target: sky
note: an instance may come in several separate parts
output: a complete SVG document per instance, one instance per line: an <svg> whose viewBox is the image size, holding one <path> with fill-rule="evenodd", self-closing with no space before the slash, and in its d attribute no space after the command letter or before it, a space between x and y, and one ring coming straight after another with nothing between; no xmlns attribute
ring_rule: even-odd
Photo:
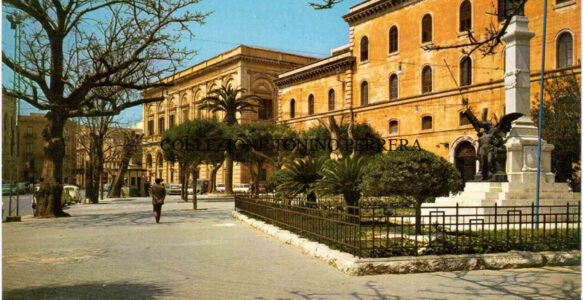
<svg viewBox="0 0 583 300"><path fill-rule="evenodd" d="M191 61L185 63L185 68L233 48L240 44L265 47L306 55L321 57L328 56L331 49L348 43L348 26L341 17L348 12L349 7L362 0L345 0L332 9L324 10L315 10L307 3L314 0L203 0L192 8L205 12L213 11L204 25L193 24L190 28L196 36L191 41L186 34L184 41L176 46L185 47L199 52ZM11 58L14 46L14 36L5 15L2 17L2 47ZM124 110L119 118L129 124L139 122L142 117L142 108L141 106ZM2 79L5 85L11 85L12 74L6 66L2 66ZM25 115L38 110L23 102L20 113Z"/></svg>

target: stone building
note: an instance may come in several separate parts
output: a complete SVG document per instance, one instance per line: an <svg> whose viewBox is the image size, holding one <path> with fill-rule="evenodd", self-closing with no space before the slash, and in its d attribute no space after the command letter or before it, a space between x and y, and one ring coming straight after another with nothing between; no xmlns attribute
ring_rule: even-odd
<svg viewBox="0 0 583 300"><path fill-rule="evenodd" d="M496 54L484 56L478 51L466 56L458 49L435 51L424 51L421 46L459 44L467 41L468 32L481 39L487 26L500 26L497 7L491 6L504 1L468 0L369 0L353 6L343 18L349 25L349 44L332 50L330 57L282 74L275 82L279 90L277 114L278 121L289 124L296 130L318 125L318 118L354 112L355 123L369 123L384 138L408 139L410 144L417 139L422 148L447 158L461 171L465 179L472 178L476 170L477 137L473 128L460 113L468 104L479 117L486 107L490 118L503 116L505 111L504 60L504 46L500 44ZM565 71L581 72L580 46L581 0L549 0L547 32L546 73L548 77L559 76ZM530 19L529 29L537 34L531 41L531 96L533 101L539 90L542 36L543 5L537 1L527 1L524 14Z"/></svg>
<svg viewBox="0 0 583 300"><path fill-rule="evenodd" d="M15 127L16 117L16 99L4 93L2 95L2 167L2 183L8 183L16 180L16 152L17 154L16 143Z"/></svg>
<svg viewBox="0 0 583 300"><path fill-rule="evenodd" d="M211 117L222 120L223 116L218 114L213 116L207 111L200 111L195 103L206 96L208 92L225 84L243 88L249 92L262 98L263 109L256 113L251 112L237 116L240 123L253 122L257 120L272 120L279 114L277 101L277 91L273 82L279 74L315 62L315 58L256 47L244 46L239 46L184 70L164 80L173 80L175 85L168 89L151 89L145 92L145 97L156 95L167 95L167 100L157 103L148 104L143 106L144 138L143 159L144 167L147 171L147 180L151 182L156 178L162 178L165 182L179 183L179 169L177 163L173 164L164 160L162 151L160 147L161 136L165 130L188 120ZM250 181L250 177L244 166L235 163L233 183L246 183ZM202 166L198 177L209 179L210 175L210 166ZM217 172L217 183L224 182L223 167Z"/></svg>
<svg viewBox="0 0 583 300"><path fill-rule="evenodd" d="M24 182L38 183L41 177L44 158L44 141L42 137L42 132L46 127L48 122L44 114L38 113L31 113L33 114L19 116L20 153L19 162L20 180ZM65 141L65 155L63 163L63 183L71 184L75 184L76 164L76 137L78 128L75 122L67 121L64 128L63 134Z"/></svg>

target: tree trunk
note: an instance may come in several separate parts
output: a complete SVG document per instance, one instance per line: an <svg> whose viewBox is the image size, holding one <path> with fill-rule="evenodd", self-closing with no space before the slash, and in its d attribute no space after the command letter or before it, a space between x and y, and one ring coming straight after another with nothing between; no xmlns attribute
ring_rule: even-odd
<svg viewBox="0 0 583 300"><path fill-rule="evenodd" d="M358 205L360 197L360 193L358 192L347 192L343 194L343 195L346 205L349 206L348 209L349 214L354 215L356 215L358 212L356 208Z"/></svg>
<svg viewBox="0 0 583 300"><path fill-rule="evenodd" d="M229 152L228 151L225 160L226 167L225 170L225 194L233 194L233 162L234 164L233 154Z"/></svg>
<svg viewBox="0 0 583 300"><path fill-rule="evenodd" d="M64 112L52 111L46 114L48 122L47 127L43 130L44 150L44 159L42 175L43 181L41 182L40 189L37 196L37 207L35 213L35 217L57 217L70 216L62 210L61 199L63 190L62 173L63 161L65 154L65 143L62 135L64 126L66 121L66 116Z"/></svg>
<svg viewBox="0 0 583 300"><path fill-rule="evenodd" d="M118 173L114 179L110 192L108 197L113 198L120 197L125 175L129 166L130 161L132 156L141 142L142 135L137 135L134 133L130 133L124 137L124 142L122 152L122 156Z"/></svg>
<svg viewBox="0 0 583 300"><path fill-rule="evenodd" d="M216 193L216 179L217 173L221 166L222 166L222 162L221 162L217 164L214 164L211 170L210 179L210 185L208 193L210 194L215 193Z"/></svg>
<svg viewBox="0 0 583 300"><path fill-rule="evenodd" d="M190 175L187 168L184 168L183 175L183 188L182 186L183 192L182 196L183 195L182 199L186 202L188 202L188 184Z"/></svg>
<svg viewBox="0 0 583 300"><path fill-rule="evenodd" d="M180 169L181 195L181 199L186 202L188 202L188 191L187 187L188 185L189 173L187 167L180 165Z"/></svg>
<svg viewBox="0 0 583 300"><path fill-rule="evenodd" d="M415 233L418 235L422 233L421 214L421 210L422 200L417 200L415 203Z"/></svg>
<svg viewBox="0 0 583 300"><path fill-rule="evenodd" d="M193 167L192 171L193 183L193 210L197 210L197 184L198 176L197 167Z"/></svg>

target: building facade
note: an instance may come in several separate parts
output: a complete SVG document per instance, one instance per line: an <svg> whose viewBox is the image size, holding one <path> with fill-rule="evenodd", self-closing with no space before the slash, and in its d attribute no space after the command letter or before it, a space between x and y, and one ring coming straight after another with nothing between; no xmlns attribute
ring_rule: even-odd
<svg viewBox="0 0 583 300"><path fill-rule="evenodd" d="M42 173L44 157L44 140L42 137L42 132L46 127L48 122L44 114L38 113L31 113L33 114L19 116L20 154L18 159L19 163L19 177L22 182L38 183L41 177ZM76 123L68 120L64 128L63 134L65 141L65 155L63 163L63 183L70 184L76 184L75 173L76 175L76 152L77 132L78 128Z"/></svg>
<svg viewBox="0 0 583 300"><path fill-rule="evenodd" d="M497 7L491 6L504 1L460 0L369 0L353 6L343 18L349 25L349 44L331 51L331 56L306 66L281 74L275 82L278 88L278 121L289 124L296 129L303 129L320 124L317 118L353 114L356 123L367 123L385 138L407 139L411 145L416 139L422 148L440 155L456 165L466 180L472 178L476 171L477 137L472 125L459 113L469 105L479 118L483 110L488 109L488 118L500 118L505 113L504 56L504 45L499 45L495 54L484 56L479 50L467 56L459 48L436 51L425 51L422 46L460 44L468 41L468 32L479 39L484 38L484 28L501 26ZM561 76L566 72L581 73L580 30L580 0L550 0L546 41L545 74L549 77ZM537 34L531 41L531 95L534 102L539 90L542 38L543 4L528 0L523 11L530 21L529 29Z"/></svg>
<svg viewBox="0 0 583 300"><path fill-rule="evenodd" d="M160 146L161 138L166 129L196 118L215 118L221 121L224 116L199 110L196 102L204 98L209 92L229 83L233 87L240 87L261 98L263 108L256 112L248 112L237 116L239 123L247 123L259 120L274 121L279 112L277 102L277 91L274 81L279 74L315 62L315 58L262 48L246 46L239 46L175 74L172 78L163 79L167 81L172 80L174 84L171 88L161 89L151 89L145 92L145 97L167 95L166 100L156 103L147 104L143 106L144 141L143 156L143 167L146 171L146 180L151 182L156 178L160 178L169 183L180 183L178 164L165 161ZM245 183L250 182L250 175L243 165L235 163L233 183ZM199 170L199 178L210 180L211 166L202 166ZM217 183L224 183L223 167L217 173Z"/></svg>
<svg viewBox="0 0 583 300"><path fill-rule="evenodd" d="M16 170L17 156L15 124L16 124L16 99L3 93L2 96L2 164L2 182L5 183L16 181Z"/></svg>

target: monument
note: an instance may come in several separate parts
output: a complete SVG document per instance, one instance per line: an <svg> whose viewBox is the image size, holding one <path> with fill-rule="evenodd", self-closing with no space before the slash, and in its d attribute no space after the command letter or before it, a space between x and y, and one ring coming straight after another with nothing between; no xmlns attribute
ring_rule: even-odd
<svg viewBox="0 0 583 300"><path fill-rule="evenodd" d="M530 40L535 34L528 29L528 17L516 15L512 18L503 39L505 43L505 100L506 116L502 118L502 127L495 126L484 118L480 122L468 112L466 114L474 126L480 132L480 170L475 182L467 182L463 192L455 196L437 198L435 203L425 203L422 208L429 210L433 207L448 206L494 206L530 206L536 198L538 129L530 117ZM555 146L541 140L541 164L539 205L576 205L580 198L579 194L571 191L567 183L556 183L554 175L551 170L551 152ZM503 156L505 161L505 172L501 173L496 164L502 162ZM504 131L504 148L500 143L500 133ZM500 155L503 148L506 155ZM507 127L510 120L510 128ZM479 213L487 213L483 210Z"/></svg>

